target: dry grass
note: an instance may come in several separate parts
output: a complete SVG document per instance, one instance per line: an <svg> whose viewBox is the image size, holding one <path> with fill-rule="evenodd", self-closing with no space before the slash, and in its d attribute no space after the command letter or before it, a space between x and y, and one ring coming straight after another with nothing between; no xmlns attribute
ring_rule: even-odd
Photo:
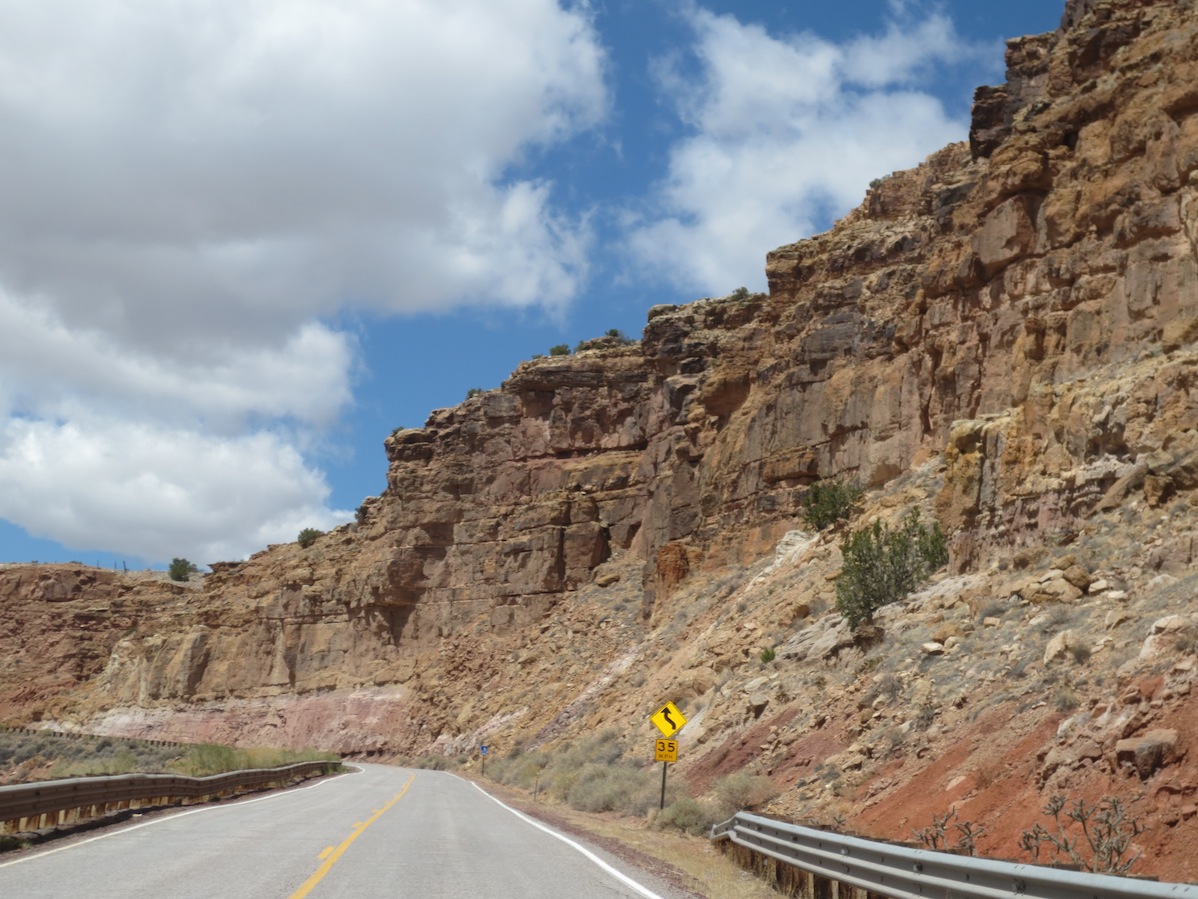
<svg viewBox="0 0 1198 899"><path fill-rule="evenodd" d="M623 845L640 854L652 857L682 873L687 881L685 887L708 899L776 899L779 894L751 873L741 868L734 859L705 837L688 836L674 831L656 830L635 819L603 816L555 808L552 812L568 820L576 829Z"/></svg>
<svg viewBox="0 0 1198 899"><path fill-rule="evenodd" d="M741 868L732 856L704 836L692 836L673 829L660 829L655 826L656 806L644 816L615 812L589 812L570 807L565 797L558 797L544 787L546 778L542 778L539 799L534 799L532 790L512 783L502 784L488 779L478 782L481 787L528 814L540 818L556 828L573 834L615 855L704 899L777 899L778 894L752 873ZM592 756L600 747L611 747L611 741L600 733L585 753ZM756 778L735 786L743 790L761 790Z"/></svg>

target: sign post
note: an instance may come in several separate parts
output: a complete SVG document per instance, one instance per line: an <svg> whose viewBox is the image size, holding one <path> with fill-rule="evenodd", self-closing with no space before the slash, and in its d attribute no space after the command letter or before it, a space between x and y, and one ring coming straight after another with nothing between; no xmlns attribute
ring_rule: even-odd
<svg viewBox="0 0 1198 899"><path fill-rule="evenodd" d="M677 761L678 747L678 741L671 739L657 739L656 743L655 760L663 762L661 793L659 808L664 810L668 765Z"/></svg>
<svg viewBox="0 0 1198 899"><path fill-rule="evenodd" d="M657 739L655 750L655 760L663 762L660 804L659 808L664 810L668 765L677 762L678 740L671 739L688 721L674 703L668 702L649 718L666 739Z"/></svg>
<svg viewBox="0 0 1198 899"><path fill-rule="evenodd" d="M661 793L659 806L659 810L664 810L666 791L666 786L668 766L668 762L663 762L662 776Z"/></svg>

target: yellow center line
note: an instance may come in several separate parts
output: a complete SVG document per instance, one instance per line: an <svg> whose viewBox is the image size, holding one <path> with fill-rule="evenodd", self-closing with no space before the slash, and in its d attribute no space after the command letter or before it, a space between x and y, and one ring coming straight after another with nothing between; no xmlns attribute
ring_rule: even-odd
<svg viewBox="0 0 1198 899"><path fill-rule="evenodd" d="M325 861L289 899L304 899L323 878L341 856L361 833L401 799L410 787L415 778L414 773L398 794L364 823L360 822L355 823L355 830L340 845L331 851L327 849L319 856Z"/></svg>
<svg viewBox="0 0 1198 899"><path fill-rule="evenodd" d="M334 851L334 847L328 846L322 851L318 857L321 860L323 860L330 854Z"/></svg>

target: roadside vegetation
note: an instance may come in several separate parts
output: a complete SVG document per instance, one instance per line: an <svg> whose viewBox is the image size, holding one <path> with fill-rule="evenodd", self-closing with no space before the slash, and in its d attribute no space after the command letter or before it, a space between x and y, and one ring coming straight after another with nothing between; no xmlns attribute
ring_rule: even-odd
<svg viewBox="0 0 1198 899"><path fill-rule="evenodd" d="M874 612L883 606L900 600L923 585L930 575L948 563L948 553L946 541L938 522L929 527L923 523L917 509L913 509L896 529L875 520L871 526L847 533L842 543L843 568L836 582L836 606L852 628L871 619Z"/></svg>
<svg viewBox="0 0 1198 899"><path fill-rule="evenodd" d="M1108 797L1096 805L1087 805L1083 799L1076 799L1071 805L1063 795L1052 795L1042 812L1053 820L1051 829L1038 822L1020 836L1019 846L1030 856L1033 864L1064 864L1076 866L1085 871L1126 876L1142 857L1142 851L1133 849L1133 840L1148 829L1139 817L1132 815L1118 797Z"/></svg>
<svg viewBox="0 0 1198 899"><path fill-rule="evenodd" d="M610 812L645 819L653 828L677 830L692 835L702 834L739 811L763 806L777 795L778 790L769 778L740 771L720 779L705 793L695 793L681 777L667 777L666 806L661 810L661 767L642 751L628 749L613 730L597 733L572 746L552 752L526 751L518 745L505 756L489 758L485 767L487 780L527 791L533 798L584 812ZM409 762L413 766L438 769L461 766L466 760L432 756Z"/></svg>
<svg viewBox="0 0 1198 899"><path fill-rule="evenodd" d="M190 776L204 776L242 769L275 767L305 761L338 759L335 754L281 749L240 749L210 744L161 744L148 741L103 737L61 736L0 731L0 785L65 778L142 773L172 773Z"/></svg>

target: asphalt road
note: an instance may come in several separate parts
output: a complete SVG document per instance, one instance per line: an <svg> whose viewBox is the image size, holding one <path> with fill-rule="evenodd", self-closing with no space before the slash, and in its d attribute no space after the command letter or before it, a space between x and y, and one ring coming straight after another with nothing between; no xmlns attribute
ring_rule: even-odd
<svg viewBox="0 0 1198 899"><path fill-rule="evenodd" d="M361 771L285 792L138 821L92 836L0 861L0 897L63 899L263 897L318 899L378 897L556 899L567 897L622 897L674 899L683 894L626 865L505 807L470 783L444 773L363 764Z"/></svg>

